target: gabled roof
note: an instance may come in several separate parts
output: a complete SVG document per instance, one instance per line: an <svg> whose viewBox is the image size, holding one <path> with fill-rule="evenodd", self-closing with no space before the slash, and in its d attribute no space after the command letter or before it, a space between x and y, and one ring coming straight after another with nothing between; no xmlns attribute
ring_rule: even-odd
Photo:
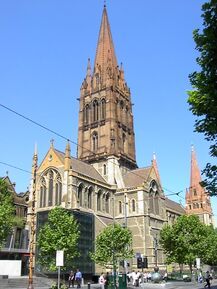
<svg viewBox="0 0 217 289"><path fill-rule="evenodd" d="M185 209L181 206L183 205L178 204L178 203L167 198L165 198L166 209L169 210L177 212L181 214L181 215L185 214Z"/></svg>
<svg viewBox="0 0 217 289"><path fill-rule="evenodd" d="M143 183L147 181L151 171L152 166L148 166L150 167L141 168L127 172L124 176L123 179L126 188L127 187L138 187L143 185Z"/></svg>
<svg viewBox="0 0 217 289"><path fill-rule="evenodd" d="M71 157L71 166L72 170L78 173L91 178L99 181L103 183L108 184L106 181L93 166L84 162L73 157ZM62 152L56 149L55 150L59 157L63 162L64 163L65 154Z"/></svg>

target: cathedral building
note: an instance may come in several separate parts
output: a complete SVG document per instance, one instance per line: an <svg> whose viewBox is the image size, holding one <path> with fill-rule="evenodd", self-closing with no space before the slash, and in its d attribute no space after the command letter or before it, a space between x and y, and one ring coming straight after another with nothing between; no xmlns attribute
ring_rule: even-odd
<svg viewBox="0 0 217 289"><path fill-rule="evenodd" d="M77 260L75 266L79 266L83 273L93 274L100 273L100 268L89 259L89 252L93 250L95 239L99 232L114 221L128 227L133 232L133 247L135 254L141 254L147 257L150 270L156 265L165 269L164 255L158 241L160 231L165 223L172 224L177 217L185 213L185 209L179 204L165 197L161 182L155 154L150 165L139 169L136 162L135 139L131 94L125 79L123 65L118 63L113 42L106 6L104 6L96 51L93 67L88 59L86 74L81 86L79 102L78 149L76 158L71 156L70 149L70 142L66 143L65 151L59 151L52 141L48 151L42 162L38 164L37 150L33 159L33 166L37 166L35 195L36 199L35 205L36 219L36 238L39 227L46 222L49 211L56 206L61 206L71 211L81 225L81 235L78 248L81 252L81 258ZM136 268L136 258L129 260L131 270ZM208 209L208 199L206 199L206 207L201 207L201 201L198 206L203 210ZM187 212L194 209L189 199ZM30 202L33 197L33 179L30 194ZM201 190L196 186L197 197L201 196ZM192 196L192 189L188 196ZM28 211L31 213L31 206Z"/></svg>

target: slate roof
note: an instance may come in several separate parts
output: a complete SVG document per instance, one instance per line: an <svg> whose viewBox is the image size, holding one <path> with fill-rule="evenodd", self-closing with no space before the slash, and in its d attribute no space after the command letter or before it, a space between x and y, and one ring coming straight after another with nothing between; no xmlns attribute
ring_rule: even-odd
<svg viewBox="0 0 217 289"><path fill-rule="evenodd" d="M167 208L169 210L175 211L183 215L184 213L185 215L185 209L179 204L174 201L171 200L167 198L165 198L166 209Z"/></svg>
<svg viewBox="0 0 217 289"><path fill-rule="evenodd" d="M147 180L150 173L151 167L150 165L149 167L141 168L127 172L124 176L123 179L126 188L127 187L136 187L140 186Z"/></svg>
<svg viewBox="0 0 217 289"><path fill-rule="evenodd" d="M99 181L103 183L108 184L106 181L95 168L91 165L84 162L73 157L71 157L71 162L72 170L76 172L91 178ZM64 153L60 151L55 149L55 150L60 158L64 163L64 159L65 155Z"/></svg>

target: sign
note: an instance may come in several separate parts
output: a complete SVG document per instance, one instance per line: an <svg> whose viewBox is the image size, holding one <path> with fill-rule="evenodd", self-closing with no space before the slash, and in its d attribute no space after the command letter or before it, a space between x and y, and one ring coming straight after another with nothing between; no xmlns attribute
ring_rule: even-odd
<svg viewBox="0 0 217 289"><path fill-rule="evenodd" d="M196 258L196 268L199 269L200 269L200 258Z"/></svg>
<svg viewBox="0 0 217 289"><path fill-rule="evenodd" d="M57 268L59 266L64 266L64 251L62 250L57 250L56 253L56 264Z"/></svg>

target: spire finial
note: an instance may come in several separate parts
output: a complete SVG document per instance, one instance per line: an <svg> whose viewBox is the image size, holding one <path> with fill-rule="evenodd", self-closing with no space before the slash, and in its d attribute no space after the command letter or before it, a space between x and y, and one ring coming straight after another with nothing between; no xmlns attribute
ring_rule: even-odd
<svg viewBox="0 0 217 289"><path fill-rule="evenodd" d="M38 151L37 147L37 143L35 143L34 151L34 155L37 155Z"/></svg>
<svg viewBox="0 0 217 289"><path fill-rule="evenodd" d="M106 8L106 0L104 0L104 8Z"/></svg>
<svg viewBox="0 0 217 289"><path fill-rule="evenodd" d="M53 137L50 141L51 147L52 149L54 146L54 141Z"/></svg>

